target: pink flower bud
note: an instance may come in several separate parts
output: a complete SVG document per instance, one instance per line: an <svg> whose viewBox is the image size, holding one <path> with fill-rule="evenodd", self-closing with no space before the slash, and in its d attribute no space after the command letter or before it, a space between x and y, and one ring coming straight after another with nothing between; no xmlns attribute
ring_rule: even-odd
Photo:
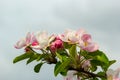
<svg viewBox="0 0 120 80"><path fill-rule="evenodd" d="M50 48L51 51L54 52L58 49L64 48L63 47L63 41L58 37L56 37L54 42L51 43Z"/></svg>

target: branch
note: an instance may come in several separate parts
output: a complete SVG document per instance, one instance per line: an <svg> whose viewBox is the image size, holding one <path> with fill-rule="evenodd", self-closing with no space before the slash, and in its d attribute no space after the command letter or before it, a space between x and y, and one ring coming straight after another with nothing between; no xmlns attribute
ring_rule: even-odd
<svg viewBox="0 0 120 80"><path fill-rule="evenodd" d="M77 69L70 66L70 68L68 70L74 70L78 72L81 72L87 74L89 76L89 78L95 78L95 77L99 77L99 78L107 78L106 75L99 75L92 72L86 71L82 68ZM55 59L54 60L49 62L48 64L56 64L58 61ZM55 60L55 61L54 61Z"/></svg>
<svg viewBox="0 0 120 80"><path fill-rule="evenodd" d="M94 77L92 78L97 77L101 77L106 78L106 75L102 76L104 75L100 75L87 71L83 70L85 69L79 68L81 69L76 69L71 67L71 68L68 69L70 70L74 70L80 72L82 72L89 75L90 78Z"/></svg>

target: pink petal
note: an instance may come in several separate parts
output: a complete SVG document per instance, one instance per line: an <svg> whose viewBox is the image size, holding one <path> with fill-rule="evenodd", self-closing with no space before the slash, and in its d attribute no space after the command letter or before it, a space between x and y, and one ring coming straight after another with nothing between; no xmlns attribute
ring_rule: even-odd
<svg viewBox="0 0 120 80"><path fill-rule="evenodd" d="M31 33L29 31L26 36L26 44L29 44L31 41Z"/></svg>
<svg viewBox="0 0 120 80"><path fill-rule="evenodd" d="M120 80L120 78L113 78L113 80Z"/></svg>
<svg viewBox="0 0 120 80"><path fill-rule="evenodd" d="M82 34L84 35L80 38L85 42L91 41L91 35L89 34Z"/></svg>
<svg viewBox="0 0 120 80"><path fill-rule="evenodd" d="M32 46L35 46L40 44L36 41L32 43Z"/></svg>
<svg viewBox="0 0 120 80"><path fill-rule="evenodd" d="M17 49L20 49L26 46L26 44L25 39L22 39L18 41L14 47Z"/></svg>
<svg viewBox="0 0 120 80"><path fill-rule="evenodd" d="M95 43L91 43L89 44L86 46L84 46L80 47L84 50L88 51L89 52L93 52L97 50L98 50L98 45Z"/></svg>

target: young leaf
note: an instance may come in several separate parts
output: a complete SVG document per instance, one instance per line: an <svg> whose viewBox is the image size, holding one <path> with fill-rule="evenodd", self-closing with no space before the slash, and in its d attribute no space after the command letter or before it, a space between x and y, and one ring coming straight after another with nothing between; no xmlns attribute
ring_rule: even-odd
<svg viewBox="0 0 120 80"><path fill-rule="evenodd" d="M41 67L43 64L42 62L38 64L34 67L34 70L37 74L39 72Z"/></svg>
<svg viewBox="0 0 120 80"><path fill-rule="evenodd" d="M70 55L74 58L75 56L76 53L77 55L76 49L76 45L73 45L69 50Z"/></svg>
<svg viewBox="0 0 120 80"><path fill-rule="evenodd" d="M45 54L39 54L37 58L37 61L42 60L40 59L44 58Z"/></svg>
<svg viewBox="0 0 120 80"><path fill-rule="evenodd" d="M57 62L54 68L54 74L55 76L55 72L57 68L61 65L61 64L60 60L59 62Z"/></svg>
<svg viewBox="0 0 120 80"><path fill-rule="evenodd" d="M50 54L39 54L38 58L37 56L37 61L41 60L42 59L46 60L47 59L49 58Z"/></svg>
<svg viewBox="0 0 120 80"><path fill-rule="evenodd" d="M104 78L106 78L106 73L105 72L101 72L101 71L97 73L97 75L102 76Z"/></svg>
<svg viewBox="0 0 120 80"><path fill-rule="evenodd" d="M97 56L97 60L98 60L108 65L109 63L109 61L107 57L104 53L101 53L101 55Z"/></svg>
<svg viewBox="0 0 120 80"><path fill-rule="evenodd" d="M109 61L107 57L104 53L100 51L99 53L101 54L98 56L97 55L97 60L99 60L101 62L101 66L104 71L106 72L109 66Z"/></svg>
<svg viewBox="0 0 120 80"><path fill-rule="evenodd" d="M58 57L61 62L62 62L62 56L60 54L56 52L56 56Z"/></svg>
<svg viewBox="0 0 120 80"><path fill-rule="evenodd" d="M66 67L64 70L60 72L61 75L66 76L67 74L68 69Z"/></svg>
<svg viewBox="0 0 120 80"><path fill-rule="evenodd" d="M71 60L69 59L68 59L60 64L59 65L58 67L57 63L54 70L55 77L56 76L66 68L69 64Z"/></svg>
<svg viewBox="0 0 120 80"><path fill-rule="evenodd" d="M32 55L27 61L27 65L28 64L37 59L37 57L41 54L36 54Z"/></svg>
<svg viewBox="0 0 120 80"><path fill-rule="evenodd" d="M115 63L116 61L117 60L113 60L109 61L109 66Z"/></svg>
<svg viewBox="0 0 120 80"><path fill-rule="evenodd" d="M13 63L15 63L25 59L29 58L34 54L30 52L26 52L28 53L25 53L21 55L16 57L13 61Z"/></svg>
<svg viewBox="0 0 120 80"><path fill-rule="evenodd" d="M79 54L85 57L86 57L86 55L90 52L88 52L84 50L80 50ZM87 55L87 57L88 57L88 56Z"/></svg>
<svg viewBox="0 0 120 80"><path fill-rule="evenodd" d="M96 77L95 77L91 80L100 80Z"/></svg>
<svg viewBox="0 0 120 80"><path fill-rule="evenodd" d="M101 51L97 50L97 51L89 53L88 56L90 56L92 59L93 60L98 62L96 63L92 66L96 65L97 66L101 66L101 67L105 72L109 66L109 60L107 56L105 55L106 54Z"/></svg>

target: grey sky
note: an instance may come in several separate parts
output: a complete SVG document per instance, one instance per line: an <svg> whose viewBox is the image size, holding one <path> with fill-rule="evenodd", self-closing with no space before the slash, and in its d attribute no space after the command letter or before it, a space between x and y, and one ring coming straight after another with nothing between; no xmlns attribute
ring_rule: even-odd
<svg viewBox="0 0 120 80"><path fill-rule="evenodd" d="M33 72L33 68L36 63L36 62L30 64L26 66L25 61L14 64L12 62L14 58L24 52L22 51L24 50L15 50L14 45L20 38L25 36L28 31L32 32L45 30L49 32L48 33L52 34L53 33L61 33L66 29L68 28L75 29L83 28L87 30L92 36L95 41L100 45L100 49L104 51L111 59L116 59L117 61L111 68L115 69L120 66L120 60L119 56L120 56L119 52L120 48L120 4L119 6L120 2L119 0L0 0L0 80L63 80L62 76L54 77L53 69L54 65L46 65L42 67L41 72L37 74Z"/></svg>

